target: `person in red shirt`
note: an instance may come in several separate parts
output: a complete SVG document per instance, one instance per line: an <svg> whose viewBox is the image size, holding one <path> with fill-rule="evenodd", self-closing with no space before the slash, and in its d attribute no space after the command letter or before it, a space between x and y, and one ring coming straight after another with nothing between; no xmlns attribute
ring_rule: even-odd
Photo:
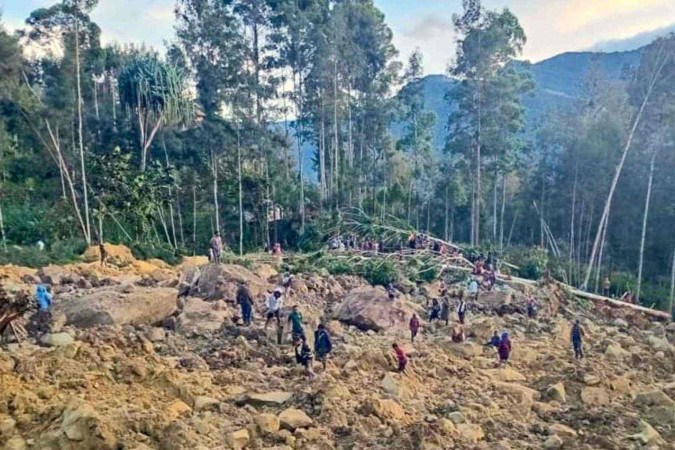
<svg viewBox="0 0 675 450"><path fill-rule="evenodd" d="M405 371L407 365L408 359L405 353L401 347L396 343L395 342L392 346L395 352L398 363L398 372L402 372L401 373Z"/></svg>
<svg viewBox="0 0 675 450"><path fill-rule="evenodd" d="M501 337L500 342L498 347L498 351L500 362L500 366L504 366L507 364L512 348L511 341L510 341L508 333L504 332Z"/></svg>
<svg viewBox="0 0 675 450"><path fill-rule="evenodd" d="M415 338L418 333L420 326L420 322L416 314L413 314L411 320L410 318L409 327L411 334L411 342L415 342L414 341Z"/></svg>

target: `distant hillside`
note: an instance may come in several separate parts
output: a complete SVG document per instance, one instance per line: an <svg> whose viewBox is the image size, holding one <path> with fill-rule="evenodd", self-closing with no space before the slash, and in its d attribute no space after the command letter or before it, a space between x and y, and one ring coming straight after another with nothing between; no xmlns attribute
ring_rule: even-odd
<svg viewBox="0 0 675 450"><path fill-rule="evenodd" d="M637 67L643 49L629 51L608 53L592 52L576 52L564 53L534 64L523 62L516 62L525 70L530 70L536 83L536 89L523 99L526 111L526 133L533 130L537 122L553 111L576 107L583 94L583 88L589 72L593 67L599 70L607 80L620 80L626 72ZM437 116L435 135L435 144L440 151L445 141L445 131L451 107L445 99L445 93L454 88L455 82L444 75L428 75L424 80L425 104L428 110L434 111ZM309 180L317 180L312 161L313 149L308 146L305 150L304 167ZM394 127L395 135L399 131Z"/></svg>

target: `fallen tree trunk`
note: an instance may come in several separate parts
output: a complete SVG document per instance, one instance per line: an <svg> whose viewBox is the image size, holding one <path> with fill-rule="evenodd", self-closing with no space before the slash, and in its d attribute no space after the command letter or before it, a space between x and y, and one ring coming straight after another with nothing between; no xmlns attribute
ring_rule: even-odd
<svg viewBox="0 0 675 450"><path fill-rule="evenodd" d="M591 300L606 302L614 306L628 308L633 310L642 312L648 315L665 320L671 320L670 314L666 312L652 309L595 294L582 291L564 283L554 282L567 289L574 296ZM535 286L539 283L537 281L513 277L508 279L498 275L498 281L508 285L516 285ZM453 270L470 271L468 268L459 266L445 265L442 267Z"/></svg>

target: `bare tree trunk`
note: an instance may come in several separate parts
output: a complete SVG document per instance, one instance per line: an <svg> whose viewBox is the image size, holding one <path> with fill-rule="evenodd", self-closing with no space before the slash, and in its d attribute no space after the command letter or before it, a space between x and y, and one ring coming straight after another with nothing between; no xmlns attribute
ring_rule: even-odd
<svg viewBox="0 0 675 450"><path fill-rule="evenodd" d="M337 83L338 74L337 69L337 53L334 49L333 99L334 103L333 108L334 121L333 125L334 139L334 163L333 172L334 178L333 185L335 198L336 208L339 208L339 176L340 172L339 151L338 126L338 106Z"/></svg>
<svg viewBox="0 0 675 450"><path fill-rule="evenodd" d="M481 89L482 87L480 79L478 81L478 101L477 134L476 157L476 169L474 194L475 198L474 211L475 220L474 218L474 239L473 246L480 246L480 198L481 176L481 143L482 121L482 93Z"/></svg>
<svg viewBox="0 0 675 450"><path fill-rule="evenodd" d="M498 204L497 197L497 187L498 175L495 169L493 184L493 211L492 224L492 242L496 244L497 236L497 202Z"/></svg>
<svg viewBox="0 0 675 450"><path fill-rule="evenodd" d="M599 293L599 287L600 275L602 270L602 266L605 246L606 244L606 234L608 226L608 221L606 221L602 235L600 249L598 257L597 269L596 273L595 282L595 291Z"/></svg>
<svg viewBox="0 0 675 450"><path fill-rule="evenodd" d="M503 253L504 230L505 210L506 198L506 194L507 174L504 174L502 178L502 197L500 217L500 229L499 234L500 250L500 254Z"/></svg>
<svg viewBox="0 0 675 450"><path fill-rule="evenodd" d="M197 248L196 239L196 235L197 213L197 209L196 186L196 181L195 179L192 187L193 207L193 224L192 229L193 255L196 248Z"/></svg>
<svg viewBox="0 0 675 450"><path fill-rule="evenodd" d="M446 184L445 200L445 204L444 225L444 239L445 241L449 241L449 236L448 238L449 230L449 184L450 183Z"/></svg>
<svg viewBox="0 0 675 450"><path fill-rule="evenodd" d="M325 161L326 153L326 137L325 120L324 97L322 93L320 93L321 97L321 117L320 130L319 153L320 177L320 197L322 201L326 200L327 194L326 165Z"/></svg>
<svg viewBox="0 0 675 450"><path fill-rule="evenodd" d="M7 244L5 230L4 221L4 217L2 205L2 199L0 196L0 231L2 234L2 240L3 250L6 254L7 250Z"/></svg>
<svg viewBox="0 0 675 450"><path fill-rule="evenodd" d="M575 174L572 193L571 217L570 222L569 260L570 265L572 263L574 254L574 246L575 234L574 230L576 209L576 194L577 188L578 170L578 166L575 166Z"/></svg>
<svg viewBox="0 0 675 450"><path fill-rule="evenodd" d="M667 312L669 312L672 317L673 313L673 308L675 304L674 302L675 296L675 251L674 249L673 256L673 260L671 270L671 284L669 304Z"/></svg>
<svg viewBox="0 0 675 450"><path fill-rule="evenodd" d="M211 158L213 189L212 187L213 193L214 210L215 220L215 227L216 231L220 231L219 203L218 200L218 177L217 162L216 157L212 149L211 151Z"/></svg>
<svg viewBox="0 0 675 450"><path fill-rule="evenodd" d="M239 223L239 255L242 256L243 254L243 197L242 176L241 153L240 132L239 123L237 120L237 154L238 176L238 189Z"/></svg>
<svg viewBox="0 0 675 450"><path fill-rule="evenodd" d="M642 226L640 249L639 258L636 294L636 302L639 301L641 292L642 278L646 233L652 187L655 161L658 151L654 150L651 158L646 197Z"/></svg>
<svg viewBox="0 0 675 450"><path fill-rule="evenodd" d="M593 265L600 242L603 226L607 221L615 190L625 162L628 151L632 143L635 133L640 122L645 108L648 102L654 87L665 64L670 57L666 55L661 62L657 56L657 66L654 71L642 103L635 118L630 132L622 153L621 159L615 171L608 196L606 200L598 229L593 246L590 261L582 288L586 289L590 278ZM663 44L659 53L659 57L663 48Z"/></svg>
<svg viewBox="0 0 675 450"><path fill-rule="evenodd" d="M75 52L77 93L78 127L78 134L81 171L84 208L85 228L86 226L85 238L88 245L91 244L91 231L89 213L88 193L86 171L84 146L83 141L83 128L82 105L83 102L81 88L79 45L79 20L75 20Z"/></svg>

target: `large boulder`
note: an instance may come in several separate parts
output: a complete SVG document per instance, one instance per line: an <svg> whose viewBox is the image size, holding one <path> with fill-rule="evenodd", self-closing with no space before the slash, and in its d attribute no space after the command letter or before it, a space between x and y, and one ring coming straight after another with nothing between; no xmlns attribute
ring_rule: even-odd
<svg viewBox="0 0 675 450"><path fill-rule="evenodd" d="M72 270L67 266L62 266L50 265L41 268L38 270L37 275L42 283L43 283L55 286L69 284L75 284L82 278L79 274Z"/></svg>
<svg viewBox="0 0 675 450"><path fill-rule="evenodd" d="M150 324L158 323L171 314L176 310L176 290L169 288L136 288L127 292L122 292L114 288L106 288L84 296L67 296L59 298L54 311L66 315L67 324L81 328L95 327L99 325Z"/></svg>
<svg viewBox="0 0 675 450"><path fill-rule="evenodd" d="M337 307L333 313L333 318L347 324L352 325L362 330L369 330L378 331L400 329L407 330L408 322L413 312L401 299L390 301L384 288L378 287L365 286L354 289L348 293Z"/></svg>
<svg viewBox="0 0 675 450"><path fill-rule="evenodd" d="M123 245L105 244L105 248L107 255L106 263L112 265L119 267L125 267L134 262L135 259L130 249ZM96 262L100 260L100 254L99 245L87 247L83 255L84 262Z"/></svg>
<svg viewBox="0 0 675 450"><path fill-rule="evenodd" d="M233 312L232 307L228 308L226 304L222 301L214 302L208 302L200 298L191 297L185 300L177 322L177 330L186 333L211 332L218 330L226 319L232 316Z"/></svg>
<svg viewBox="0 0 675 450"><path fill-rule="evenodd" d="M190 291L195 295L203 298L212 299L217 299L234 300L238 283L242 283L246 284L256 299L270 290L273 287L260 277L249 270L239 265L223 264L208 264L201 267L198 281L195 288Z"/></svg>

